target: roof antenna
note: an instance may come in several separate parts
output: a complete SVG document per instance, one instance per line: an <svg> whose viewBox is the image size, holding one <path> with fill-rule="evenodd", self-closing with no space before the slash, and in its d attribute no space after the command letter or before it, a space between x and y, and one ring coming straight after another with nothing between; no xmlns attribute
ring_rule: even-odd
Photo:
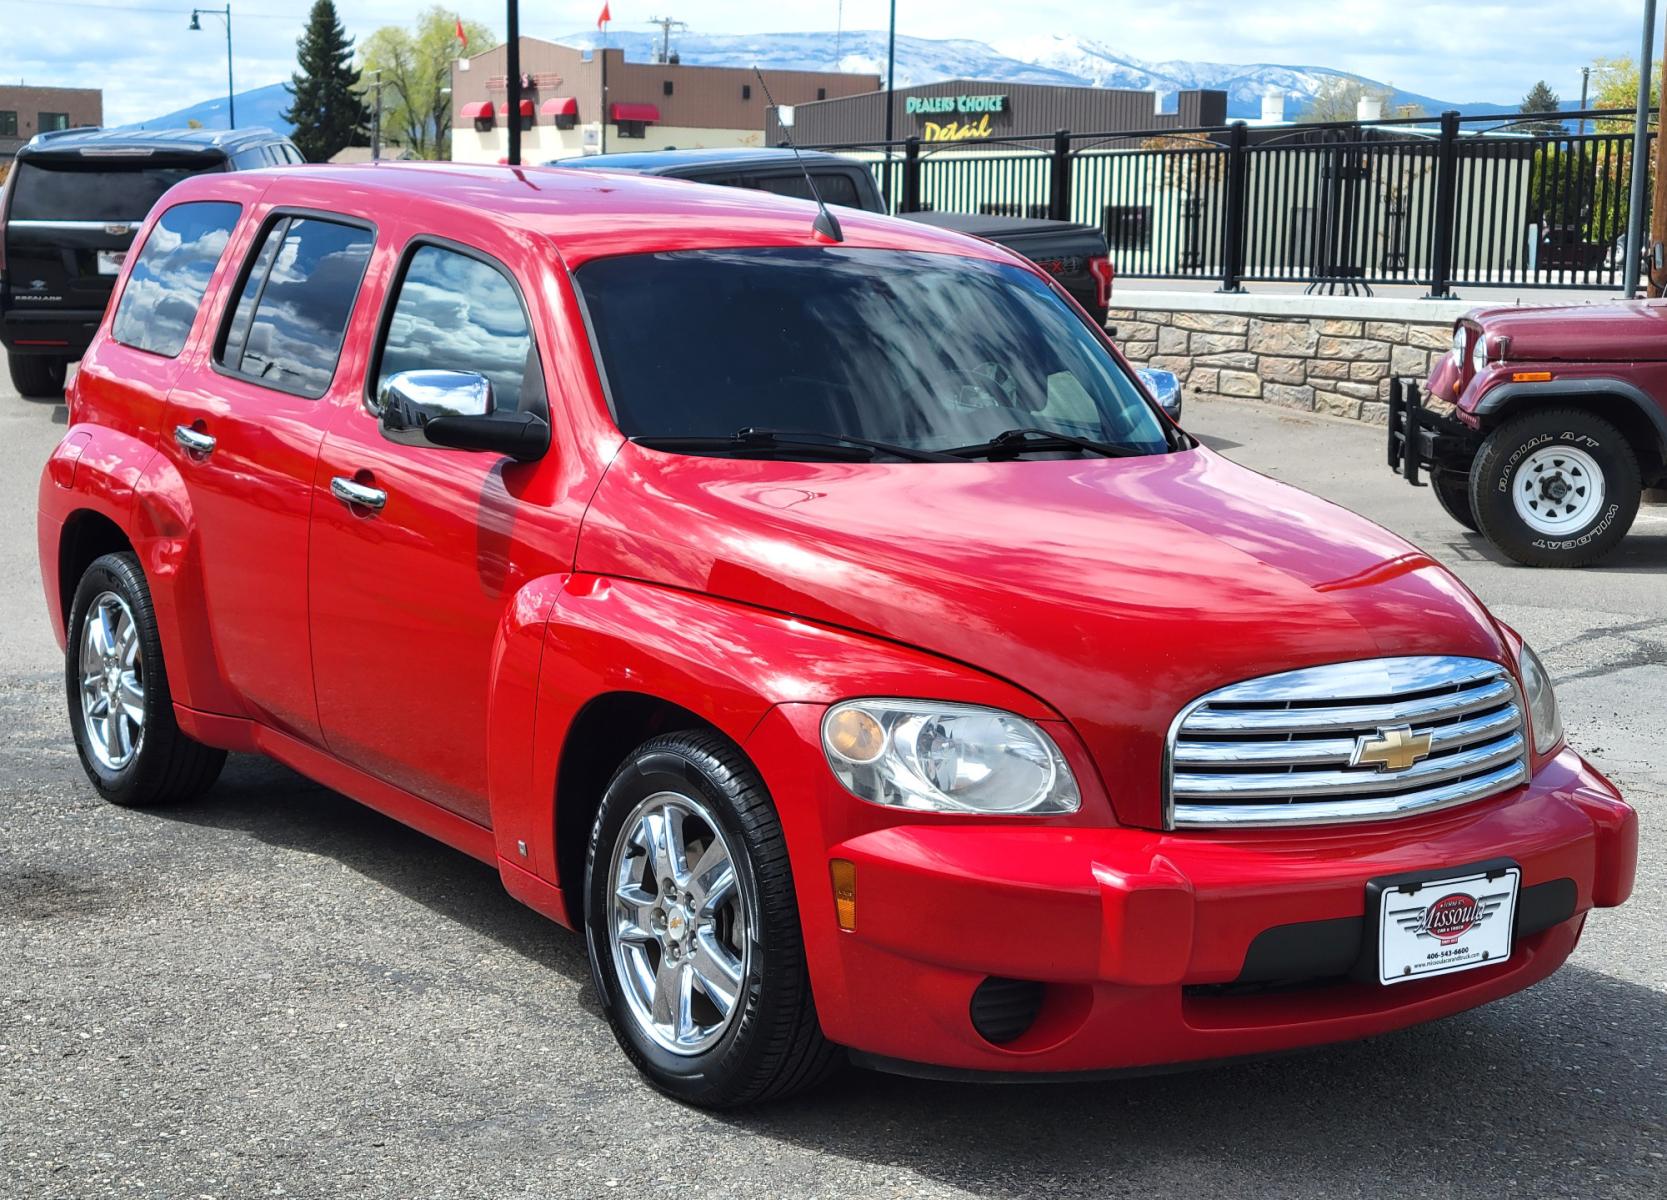
<svg viewBox="0 0 1667 1200"><path fill-rule="evenodd" d="M754 71L769 106L776 110L777 116L783 127L785 143L792 152L818 208L818 214L813 224L813 230L828 240L837 243L843 242L843 231L838 221L825 204L789 132L793 119L792 108L784 109L775 103L760 69L755 64Z"/></svg>

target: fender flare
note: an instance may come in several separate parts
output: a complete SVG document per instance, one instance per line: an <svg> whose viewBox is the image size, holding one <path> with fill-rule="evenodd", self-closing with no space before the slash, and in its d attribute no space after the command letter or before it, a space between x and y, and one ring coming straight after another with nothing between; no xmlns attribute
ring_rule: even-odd
<svg viewBox="0 0 1667 1200"><path fill-rule="evenodd" d="M637 695L678 705L743 745L772 709L790 703L829 703L855 695L920 695L999 707L1040 721L1064 720L1038 698L1008 682L936 655L859 633L813 624L782 613L641 581L577 574L537 581L523 587L506 618L494 667L490 803L501 866L514 866L552 889L559 888L556 807L561 762L581 712L603 696ZM513 884L520 897L562 920L556 906L539 905ZM525 724L516 711L533 714ZM536 673L528 670L536 650Z"/></svg>
<svg viewBox="0 0 1667 1200"><path fill-rule="evenodd" d="M1563 397L1586 398L1605 396L1619 397L1644 414L1656 432L1658 452L1667 457L1667 415L1662 406L1635 384L1610 376L1593 376L1542 382L1508 382L1491 389L1481 397L1473 411L1477 417L1483 418L1501 413L1509 406L1522 400L1548 400Z"/></svg>

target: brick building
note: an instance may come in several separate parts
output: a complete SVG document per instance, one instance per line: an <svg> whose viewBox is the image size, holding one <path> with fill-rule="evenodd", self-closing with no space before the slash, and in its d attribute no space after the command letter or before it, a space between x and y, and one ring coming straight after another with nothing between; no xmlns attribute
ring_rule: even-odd
<svg viewBox="0 0 1667 1200"><path fill-rule="evenodd" d="M8 165L18 149L38 132L85 126L99 126L102 122L102 89L43 87L21 85L0 85L0 165Z"/></svg>
<svg viewBox="0 0 1667 1200"><path fill-rule="evenodd" d="M534 163L593 153L672 148L712 148L764 145L766 102L753 69L627 62L623 49L585 50L532 38L521 38L523 162ZM501 46L452 65L452 158L458 161L497 162L507 151L507 48ZM788 105L877 91L881 82L877 75L766 69L764 78L777 103Z"/></svg>

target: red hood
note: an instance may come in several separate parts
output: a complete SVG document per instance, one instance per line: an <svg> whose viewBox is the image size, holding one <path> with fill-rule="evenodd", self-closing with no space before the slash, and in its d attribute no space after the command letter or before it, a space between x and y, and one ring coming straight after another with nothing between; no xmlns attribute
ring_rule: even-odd
<svg viewBox="0 0 1667 1200"><path fill-rule="evenodd" d="M1508 361L1550 361L1611 362L1667 359L1667 301L1637 301L1553 307L1483 309L1470 314L1468 319L1484 328L1490 335L1510 337Z"/></svg>
<svg viewBox="0 0 1667 1200"><path fill-rule="evenodd" d="M1157 821L1163 740L1175 712L1203 691L1261 674L1362 657L1439 653L1506 658L1499 635L1477 600L1448 572L1405 541L1356 515L1202 450L1127 460L1088 459L957 465L789 463L667 455L627 444L607 474L586 520L577 556L580 571L641 578L871 633L958 660L1026 688L1071 721L1094 755L1123 818L1143 825Z"/></svg>

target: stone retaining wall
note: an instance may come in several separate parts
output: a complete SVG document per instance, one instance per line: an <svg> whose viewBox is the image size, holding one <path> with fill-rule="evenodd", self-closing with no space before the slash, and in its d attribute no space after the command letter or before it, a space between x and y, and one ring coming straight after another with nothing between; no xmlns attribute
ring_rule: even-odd
<svg viewBox="0 0 1667 1200"><path fill-rule="evenodd" d="M1381 423L1386 419L1389 384L1392 377L1425 378L1433 356L1449 349L1454 318L1472 306L1460 303L1286 296L1231 296L1151 293L1118 296L1107 320L1117 344L1135 364L1173 370L1181 379L1185 394L1237 398Z"/></svg>

